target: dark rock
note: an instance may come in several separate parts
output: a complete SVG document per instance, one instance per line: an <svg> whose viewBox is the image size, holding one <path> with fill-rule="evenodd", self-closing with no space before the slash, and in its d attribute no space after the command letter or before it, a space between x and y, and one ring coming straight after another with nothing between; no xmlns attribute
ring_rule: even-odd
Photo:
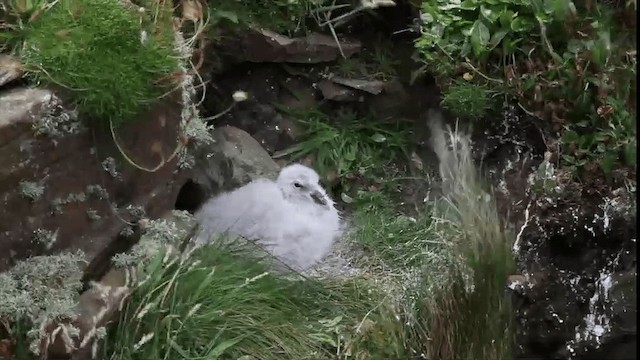
<svg viewBox="0 0 640 360"><path fill-rule="evenodd" d="M220 127L228 125L244 130L253 137L271 154L285 149L292 145L301 132L292 115L277 110L275 103L280 107L303 112L318 106L316 97L320 97L319 92L314 89L311 81L298 76L293 76L276 65L267 64L256 66L250 70L238 72L221 77L216 81L217 91L223 94L230 94L238 88L250 94L250 99L237 104L230 112L214 121L214 127ZM223 109L216 101L206 102L206 116L212 116Z"/></svg>
<svg viewBox="0 0 640 360"><path fill-rule="evenodd" d="M73 112L63 107L58 98L49 90L33 88L19 88L0 94L0 192L2 196L0 210L0 271L6 270L17 260L30 256L54 253L66 250L83 250L90 265L111 256L110 247L119 233L126 225L120 218L131 219L124 207L129 205L141 207L149 218L153 218L172 208L185 174L176 171L175 159L153 173L138 170L128 164L117 149L108 129L87 130ZM130 158L142 166L153 168L176 149L179 124L181 120L181 102L172 94L134 123L117 129L118 140ZM113 205L120 207L114 214Z"/></svg>
<svg viewBox="0 0 640 360"><path fill-rule="evenodd" d="M191 180L202 196L199 203L194 204L194 208L198 207L208 198L213 196L222 191L228 191L245 184L257 178L276 178L279 171L278 166L260 144L245 131L229 126L223 126L213 130L212 135L215 141L212 145L200 147L195 155L196 159L196 164L192 171Z"/></svg>
<svg viewBox="0 0 640 360"><path fill-rule="evenodd" d="M327 79L323 79L318 83L318 87L321 91L324 98L328 100L336 101L351 102L361 100L363 100L362 96L358 96L355 90L351 89L348 87L337 84Z"/></svg>
<svg viewBox="0 0 640 360"><path fill-rule="evenodd" d="M343 77L332 76L329 80L335 83L346 87L351 88L368 93L373 95L377 95L383 92L387 86L387 82L378 80L355 79L341 78Z"/></svg>
<svg viewBox="0 0 640 360"><path fill-rule="evenodd" d="M266 29L260 30L254 29L248 31L240 37L239 44L231 45L234 49L227 51L235 58L240 61L259 62L279 62L311 64L333 61L341 57L340 47L347 58L360 51L360 42L341 40L339 47L333 37L315 33L310 34L305 37L291 38Z"/></svg>
<svg viewBox="0 0 640 360"><path fill-rule="evenodd" d="M519 246L519 264L524 272L536 270L545 273L545 280L524 293L526 298L517 305L519 356L523 359L536 355L545 358L595 359L596 354L601 354L604 348L615 349L617 344L629 343L628 337L636 335L636 280L635 247L636 230L634 210L622 200L618 200L615 207L606 201L598 203L596 198L587 201L578 194L569 194L556 200L548 197L534 198L530 210L530 223L522 231Z"/></svg>

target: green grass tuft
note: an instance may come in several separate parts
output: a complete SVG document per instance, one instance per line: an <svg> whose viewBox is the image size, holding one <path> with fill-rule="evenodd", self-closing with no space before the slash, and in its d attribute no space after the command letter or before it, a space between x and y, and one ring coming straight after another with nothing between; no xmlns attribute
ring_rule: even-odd
<svg viewBox="0 0 640 360"><path fill-rule="evenodd" d="M358 230L353 234L353 239L363 251L373 256L376 261L381 261L386 265L402 270L408 270L423 266L425 249L435 246L439 243L434 234L432 220L429 212L416 217L405 215L394 209L394 205L388 196L375 192L360 192L355 204L356 209L353 216L353 220Z"/></svg>
<svg viewBox="0 0 640 360"><path fill-rule="evenodd" d="M393 205L384 194L368 193L357 200L354 218L356 244L365 251L365 255L374 259L368 272L394 278L402 293L398 295L404 310L400 316L408 325L406 346L415 353L425 354L428 359L454 360L461 359L488 359L505 360L510 358L512 341L511 324L513 312L504 288L507 277L515 271L515 264L511 248L513 239L505 230L491 195L484 190L471 158L470 145L465 139L451 134L451 140L459 145L455 150L435 151L450 162L440 169L450 176L443 197L437 202L428 206L421 214L410 218L393 209ZM382 260L382 270L375 260Z"/></svg>
<svg viewBox="0 0 640 360"><path fill-rule="evenodd" d="M174 52L171 22L155 22L151 17L158 11L162 13L170 10L151 1L152 6L142 13L136 8L128 8L118 1L104 0L62 0L43 13L37 20L25 25L23 29L24 45L20 54L29 76L33 81L47 85L60 86L71 91L79 110L95 121L119 124L133 120L141 111L154 104L168 89L168 77L177 67L177 60ZM146 46L141 43L141 31L148 33Z"/></svg>
<svg viewBox="0 0 640 360"><path fill-rule="evenodd" d="M345 184L346 179L362 176L372 171L378 170L391 162L406 151L408 144L407 131L398 124L386 124L369 117L361 117L351 112L345 112L339 113L335 122L331 122L328 115L315 109L302 114L296 114L304 131L299 142L276 156L282 156L289 155L293 161L309 156L314 157L314 167L323 178L335 177Z"/></svg>
<svg viewBox="0 0 640 360"><path fill-rule="evenodd" d="M494 197L484 190L471 156L471 146L468 139L449 133L454 149L449 154L451 177L450 187L442 202L435 207L435 230L446 246L437 256L444 257L449 265L444 272L438 273L425 267L423 280L418 291L422 292L417 308L417 315L430 342L426 344L424 351L430 357L444 360L467 359L510 359L513 340L511 330L513 312L505 287L507 277L515 271L515 262L512 252L513 237L507 232L497 210Z"/></svg>
<svg viewBox="0 0 640 360"><path fill-rule="evenodd" d="M474 120L479 120L485 115L487 111L494 107L490 90L483 86L462 81L458 81L450 86L443 90L443 94L442 103L443 107L451 111L453 115Z"/></svg>
<svg viewBox="0 0 640 360"><path fill-rule="evenodd" d="M337 355L363 348L382 354L402 350L403 327L397 324L384 303L384 297L359 280L334 280L323 283L297 276L271 272L267 262L246 247L234 243L220 242L196 250L187 261L163 262L164 254L158 254L146 270L147 279L133 293L129 304L116 328L109 334L107 350L112 359L212 359L216 358L289 359L330 359Z"/></svg>

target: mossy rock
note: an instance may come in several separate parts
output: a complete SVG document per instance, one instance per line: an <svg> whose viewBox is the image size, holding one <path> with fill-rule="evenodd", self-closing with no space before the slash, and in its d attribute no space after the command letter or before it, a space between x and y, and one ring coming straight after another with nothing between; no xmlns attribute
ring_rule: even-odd
<svg viewBox="0 0 640 360"><path fill-rule="evenodd" d="M149 0L147 8L126 7L122 2L110 0L62 0L43 13L37 20L27 24L23 30L24 45L20 53L29 77L37 83L47 86L62 87L71 92L80 112L92 120L105 123L111 121L116 125L131 121L142 111L151 106L173 87L170 75L178 68L178 60L174 49L171 2Z"/></svg>

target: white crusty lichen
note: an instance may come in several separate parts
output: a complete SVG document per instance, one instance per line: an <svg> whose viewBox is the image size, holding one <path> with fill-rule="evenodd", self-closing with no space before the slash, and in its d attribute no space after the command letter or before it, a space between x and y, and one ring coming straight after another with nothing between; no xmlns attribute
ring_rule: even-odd
<svg viewBox="0 0 640 360"><path fill-rule="evenodd" d="M207 125L202 119L199 114L198 108L193 99L196 94L196 89L194 85L195 76L189 73L190 65L190 61L193 50L193 42L187 42L179 29L174 30L174 43L177 51L180 55L178 62L178 66L182 73L182 80L181 84L182 96L182 108L181 115L180 130L188 140L191 143L196 147L214 142L210 132L212 127ZM195 162L186 146L178 151L178 164L179 168L188 168L193 166Z"/></svg>
<svg viewBox="0 0 640 360"><path fill-rule="evenodd" d="M44 183L24 181L19 182L19 191L22 196L31 200L31 201L35 201L39 199L44 193L45 188Z"/></svg>
<svg viewBox="0 0 640 360"><path fill-rule="evenodd" d="M133 246L129 252L117 254L112 257L112 261L115 266L120 268L134 265L146 259L149 259L161 251L166 248L170 249L185 238L186 238L191 228L180 226L175 222L183 222L193 218L187 212L177 211L172 212L176 220L162 219L144 221L144 226L140 226L145 230L139 241Z"/></svg>
<svg viewBox="0 0 640 360"><path fill-rule="evenodd" d="M131 218L135 221L137 221L145 217L146 213L146 211L143 206L137 205L128 204L125 208L125 209Z"/></svg>
<svg viewBox="0 0 640 360"><path fill-rule="evenodd" d="M51 138L56 145L58 139L68 135L78 134L86 129L83 124L78 118L77 111L73 110L72 111L64 109L59 98L53 95L51 95L48 102L37 120L33 123L32 127L36 135L45 135Z"/></svg>
<svg viewBox="0 0 640 360"><path fill-rule="evenodd" d="M87 196L102 200L103 199L108 199L108 193L106 189L99 185L87 185L85 192Z"/></svg>
<svg viewBox="0 0 640 360"><path fill-rule="evenodd" d="M83 192L79 193L72 193L68 194L66 198L57 198L52 200L51 204L51 208L54 214L63 214L63 206L68 204L73 203L85 202L87 199L87 195Z"/></svg>
<svg viewBox="0 0 640 360"><path fill-rule="evenodd" d="M75 319L76 315L75 309L82 285L82 262L84 262L84 254L80 251L73 253L68 253L46 256L35 256L19 262L5 273L0 274L0 318L4 319L7 324L25 326L32 328L28 332L28 336L31 341L30 349L34 354L39 354L41 340L47 335L44 330L48 324L54 321L68 319Z"/></svg>
<svg viewBox="0 0 640 360"><path fill-rule="evenodd" d="M71 203L77 203L84 202L91 198L93 199L100 200L109 199L108 191L99 185L87 185L85 191L86 192L74 193L69 193L66 197L62 198L56 198L51 201L51 209L54 214L62 214L64 206ZM87 210L89 218L93 217L89 212L94 212L94 210Z"/></svg>
<svg viewBox="0 0 640 360"><path fill-rule="evenodd" d="M50 250L53 245L57 241L58 229L54 232L44 229L35 229L32 235L32 242L37 245L43 246L45 250Z"/></svg>
<svg viewBox="0 0 640 360"><path fill-rule="evenodd" d="M107 157L106 159L101 162L101 164L103 168L111 177L115 179L120 180L122 179L121 174L117 171L115 158L111 157Z"/></svg>
<svg viewBox="0 0 640 360"><path fill-rule="evenodd" d="M93 221L97 221L101 219L101 217L96 210L92 209L87 209L86 212L88 218Z"/></svg>

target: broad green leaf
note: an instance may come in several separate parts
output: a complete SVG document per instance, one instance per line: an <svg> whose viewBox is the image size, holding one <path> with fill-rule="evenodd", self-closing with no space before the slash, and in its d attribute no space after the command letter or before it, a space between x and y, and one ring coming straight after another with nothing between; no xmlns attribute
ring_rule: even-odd
<svg viewBox="0 0 640 360"><path fill-rule="evenodd" d="M566 143L568 143L575 142L579 137L578 133L572 130L566 130L562 138L562 141Z"/></svg>
<svg viewBox="0 0 640 360"><path fill-rule="evenodd" d="M499 17L501 26L506 27L510 27L513 20L517 15L518 17L518 13L508 9L505 7L500 13Z"/></svg>
<svg viewBox="0 0 640 360"><path fill-rule="evenodd" d="M500 12L498 8L496 7L486 7L483 5L481 5L480 10L480 12L484 18L492 24L496 22L496 21L500 16Z"/></svg>
<svg viewBox="0 0 640 360"><path fill-rule="evenodd" d="M497 46L500 44L500 43L504 38L510 31L511 30L507 29L501 28L503 29L500 29L491 36L491 41L490 39L489 46L490 50L492 50Z"/></svg>
<svg viewBox="0 0 640 360"><path fill-rule="evenodd" d="M575 158L574 156L568 155L562 155L563 160L570 164L574 164L576 159Z"/></svg>
<svg viewBox="0 0 640 360"><path fill-rule="evenodd" d="M571 0L545 0L544 6L546 14L551 14L555 19L560 20L565 19L569 13L574 12L575 6Z"/></svg>
<svg viewBox="0 0 640 360"><path fill-rule="evenodd" d="M478 4L476 1L470 0L466 0L462 2L460 6L460 9L467 10L475 10L478 8Z"/></svg>
<svg viewBox="0 0 640 360"><path fill-rule="evenodd" d="M517 32L528 32L532 30L534 26L534 22L521 16L517 17L511 22L510 26L512 31Z"/></svg>
<svg viewBox="0 0 640 360"><path fill-rule="evenodd" d="M471 44L476 55L479 55L489 42L490 38L490 34L489 30L485 24L481 20L477 20L472 27L470 36Z"/></svg>

